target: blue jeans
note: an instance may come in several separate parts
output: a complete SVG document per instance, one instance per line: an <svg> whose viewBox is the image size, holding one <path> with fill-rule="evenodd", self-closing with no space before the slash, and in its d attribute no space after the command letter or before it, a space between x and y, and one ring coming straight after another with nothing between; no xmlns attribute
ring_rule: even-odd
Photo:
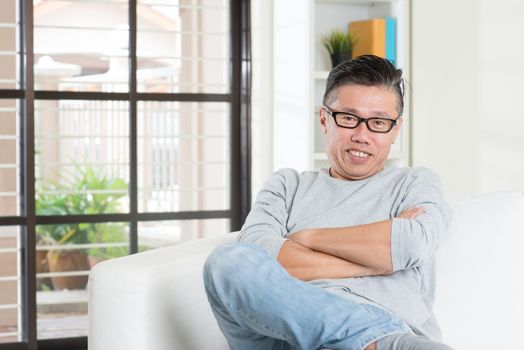
<svg viewBox="0 0 524 350"><path fill-rule="evenodd" d="M344 297L291 277L279 263L254 244L239 242L233 242L221 246L214 250L207 260L204 267L204 280L207 296L219 326L232 350L303 349L311 350L320 348L361 350L371 343L385 336L400 332L409 332L406 324L382 309L369 305L360 304Z"/></svg>

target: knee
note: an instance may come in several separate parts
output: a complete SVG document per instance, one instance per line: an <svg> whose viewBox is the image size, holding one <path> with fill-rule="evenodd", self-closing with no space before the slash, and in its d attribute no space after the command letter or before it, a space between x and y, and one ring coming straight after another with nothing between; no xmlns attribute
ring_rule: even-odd
<svg viewBox="0 0 524 350"><path fill-rule="evenodd" d="M234 252L236 249L236 242L230 242L232 243L227 243L215 248L207 258L205 262L203 271L205 280L212 278L216 278L218 274L219 275L228 275L229 270L233 268L236 264L234 256Z"/></svg>
<svg viewBox="0 0 524 350"><path fill-rule="evenodd" d="M204 285L208 291L211 287L216 291L221 286L226 285L230 287L234 286L237 282L245 280L246 276L240 277L238 275L247 275L242 272L250 269L249 264L250 259L256 252L257 248L249 244L237 242L231 242L217 247L209 256L206 260L203 270L204 280Z"/></svg>

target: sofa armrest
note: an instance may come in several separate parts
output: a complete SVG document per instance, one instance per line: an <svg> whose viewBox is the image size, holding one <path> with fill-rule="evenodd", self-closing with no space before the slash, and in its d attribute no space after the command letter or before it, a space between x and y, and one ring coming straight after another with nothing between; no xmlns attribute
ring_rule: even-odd
<svg viewBox="0 0 524 350"><path fill-rule="evenodd" d="M89 331L88 344L90 350L121 349L129 350L140 349L170 350L175 349L227 349L227 343L220 331L208 304L203 285L202 274L202 267L208 255L216 246L236 238L237 232L190 242L115 259L101 263L94 267L89 276Z"/></svg>

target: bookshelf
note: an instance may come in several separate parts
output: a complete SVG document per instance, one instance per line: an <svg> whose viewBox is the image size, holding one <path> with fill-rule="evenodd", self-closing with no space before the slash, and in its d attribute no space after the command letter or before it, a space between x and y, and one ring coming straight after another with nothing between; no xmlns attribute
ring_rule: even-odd
<svg viewBox="0 0 524 350"><path fill-rule="evenodd" d="M394 17L397 22L397 66L403 69L405 77L409 81L410 65L409 58L410 0L382 0L378 1L354 0L291 0L283 2L274 2L274 20L273 27L275 40L273 49L274 89L273 105L274 125L274 168L290 166L300 170L315 169L326 166L328 161L324 151L323 139L318 122L318 115L327 77L331 66L329 55L321 43L321 37L336 28L345 30L349 22L379 17ZM404 122L399 138L391 151L389 162L398 165L409 165L409 107L410 93L406 91Z"/></svg>

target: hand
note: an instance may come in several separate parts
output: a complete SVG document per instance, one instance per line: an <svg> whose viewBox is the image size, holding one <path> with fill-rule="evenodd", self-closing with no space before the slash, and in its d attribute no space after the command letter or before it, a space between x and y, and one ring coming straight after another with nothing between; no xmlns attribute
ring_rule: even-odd
<svg viewBox="0 0 524 350"><path fill-rule="evenodd" d="M410 219L414 218L419 215L425 212L424 208L422 207L411 207L413 208L408 208L401 212L397 217L398 218Z"/></svg>

